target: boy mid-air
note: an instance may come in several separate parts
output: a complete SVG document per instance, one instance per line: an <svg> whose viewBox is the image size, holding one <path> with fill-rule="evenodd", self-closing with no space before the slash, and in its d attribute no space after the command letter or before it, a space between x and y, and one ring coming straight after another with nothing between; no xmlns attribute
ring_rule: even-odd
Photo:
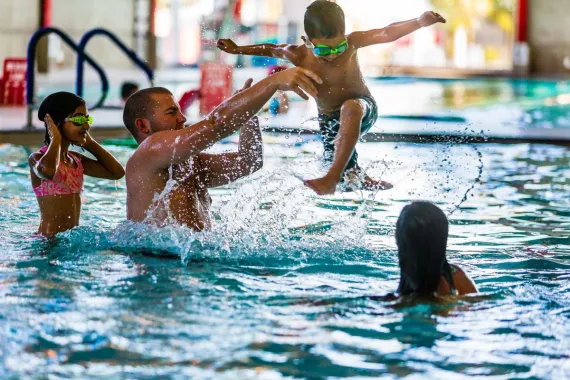
<svg viewBox="0 0 570 380"><path fill-rule="evenodd" d="M417 19L395 23L384 28L345 35L345 19L343 10L338 4L325 0L316 0L307 8L304 18L304 26L307 37L302 37L304 45L274 44L265 44L246 46L237 46L231 39L220 39L217 46L226 53L263 56L286 59L296 66L313 71L323 80L322 84L306 84L316 87L317 94L316 98L319 114L318 120L323 141L325 154L324 158L333 162L325 177L305 181L306 185L321 195L335 193L336 185L344 178L350 184L361 182L363 188L371 190L392 188L392 184L382 181L377 181L367 176L362 177L357 162L356 144L359 137L369 131L376 121L378 116L376 103L364 81L359 65L357 53L357 49L376 44L392 42L421 28L440 22L445 23L445 19L437 13L427 12Z"/></svg>

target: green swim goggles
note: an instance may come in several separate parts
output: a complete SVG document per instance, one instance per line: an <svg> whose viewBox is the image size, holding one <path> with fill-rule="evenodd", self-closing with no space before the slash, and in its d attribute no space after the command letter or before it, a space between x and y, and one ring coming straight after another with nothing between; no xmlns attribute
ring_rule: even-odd
<svg viewBox="0 0 570 380"><path fill-rule="evenodd" d="M77 126L81 126L88 122L89 126L93 124L93 116L79 115L77 116L76 116L64 119L65 122L71 122L75 124Z"/></svg>
<svg viewBox="0 0 570 380"><path fill-rule="evenodd" d="M315 55L323 57L326 56L334 54L340 54L344 52L348 49L348 44L346 40L341 43L335 47L333 47L326 45L319 44L315 46L313 48Z"/></svg>

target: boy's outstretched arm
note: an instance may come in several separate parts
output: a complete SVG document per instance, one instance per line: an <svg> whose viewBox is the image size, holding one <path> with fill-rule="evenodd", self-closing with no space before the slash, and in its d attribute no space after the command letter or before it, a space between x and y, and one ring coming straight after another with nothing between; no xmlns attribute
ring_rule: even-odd
<svg viewBox="0 0 570 380"><path fill-rule="evenodd" d="M300 46L287 44L261 44L245 46L238 46L232 39L219 39L216 46L221 50L227 53L232 54L249 55L271 57L285 59L289 60L291 63L296 64L296 62L300 56Z"/></svg>
<svg viewBox="0 0 570 380"><path fill-rule="evenodd" d="M349 35L349 42L357 48L383 43L387 43L392 42L417 30L423 27L429 26L439 22L446 23L446 20L440 14L433 12L425 12L421 17L406 21L394 23L384 28L361 32L354 32Z"/></svg>

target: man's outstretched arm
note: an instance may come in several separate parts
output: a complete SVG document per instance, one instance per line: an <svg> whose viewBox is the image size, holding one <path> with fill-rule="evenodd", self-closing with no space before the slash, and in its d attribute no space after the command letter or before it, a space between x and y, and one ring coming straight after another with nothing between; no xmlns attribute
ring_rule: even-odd
<svg viewBox="0 0 570 380"><path fill-rule="evenodd" d="M206 119L184 129L158 132L146 139L138 149L145 152L145 161L155 169L164 169L173 164L178 164L186 161L214 144L218 141L234 133L254 116L273 95L278 90L287 90L294 91L304 99L308 99L307 93L315 98L317 92L314 82L322 83L321 79L311 71L301 68L294 68L277 73L266 78L228 99L210 113Z"/></svg>
<svg viewBox="0 0 570 380"><path fill-rule="evenodd" d="M362 32L355 32L350 34L348 38L349 42L350 43L357 48L359 48L382 43L387 43L395 41L402 37L414 32L419 29L439 22L446 23L446 21L440 14L433 12L425 12L421 17L411 20L394 23L384 28L371 30Z"/></svg>

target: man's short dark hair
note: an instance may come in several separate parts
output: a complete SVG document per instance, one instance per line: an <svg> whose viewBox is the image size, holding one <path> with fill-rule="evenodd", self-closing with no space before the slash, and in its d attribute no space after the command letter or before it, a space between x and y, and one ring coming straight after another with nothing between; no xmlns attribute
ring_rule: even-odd
<svg viewBox="0 0 570 380"><path fill-rule="evenodd" d="M304 20L304 26L308 39L317 38L333 38L339 35L345 35L345 16L341 7L337 4L327 0L318 0L310 4L305 13Z"/></svg>
<svg viewBox="0 0 570 380"><path fill-rule="evenodd" d="M138 132L135 123L136 119L141 118L151 119L154 110L157 108L158 104L151 95L156 94L166 94L173 95L168 89L161 87L151 87L153 88L148 88L138 91L129 97L125 105L123 112L123 120L124 124L132 135L136 138Z"/></svg>
<svg viewBox="0 0 570 380"><path fill-rule="evenodd" d="M131 82L124 82L121 87L121 99L126 100L139 89L139 85L137 83Z"/></svg>

